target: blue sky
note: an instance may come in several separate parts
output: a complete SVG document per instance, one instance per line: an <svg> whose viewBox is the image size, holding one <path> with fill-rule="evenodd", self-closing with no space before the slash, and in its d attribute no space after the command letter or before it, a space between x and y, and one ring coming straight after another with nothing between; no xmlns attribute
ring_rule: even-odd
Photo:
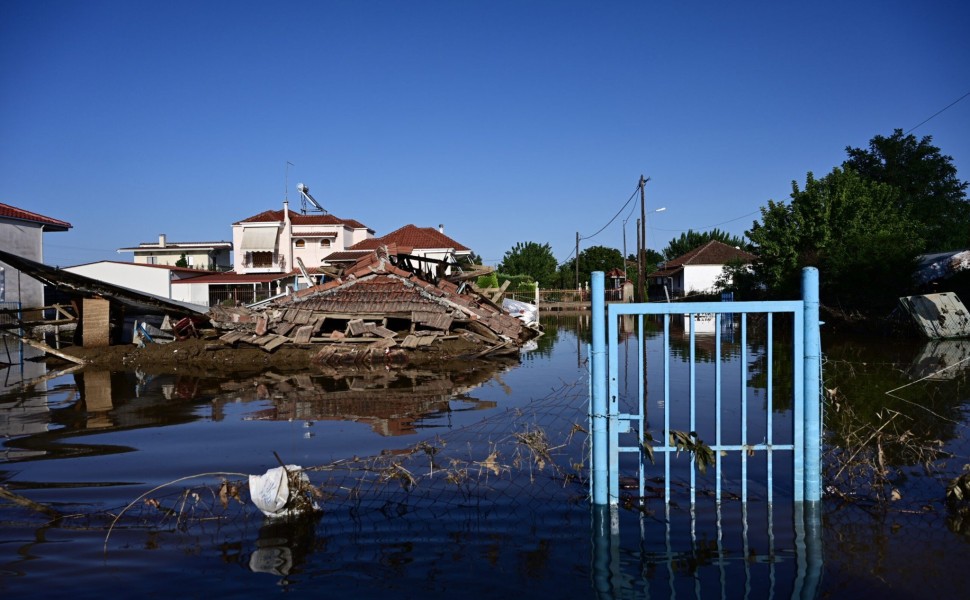
<svg viewBox="0 0 970 600"><path fill-rule="evenodd" d="M298 206L297 182L304 182L331 214L359 220L383 235L405 224L438 226L493 265L518 241L549 243L560 262L572 256L577 231L586 238L607 224L634 192L640 175L648 176L647 211L666 206L666 212L648 214L648 246L659 249L683 231L716 227L741 235L769 199L785 200L809 170L821 176L845 160L845 146L866 146L872 136L913 127L970 91L970 6L964 1L756 2L392 1L187 2L3 0L0 4L0 201L73 223L72 231L45 236L45 262L63 266L100 260L131 260L115 250L166 235L170 241L230 240L231 223L282 204L288 181L291 206ZM952 156L962 179L970 179L970 97L914 130ZM604 245L622 249L624 212L612 225L580 246ZM627 252L635 248L637 209L626 226Z"/></svg>

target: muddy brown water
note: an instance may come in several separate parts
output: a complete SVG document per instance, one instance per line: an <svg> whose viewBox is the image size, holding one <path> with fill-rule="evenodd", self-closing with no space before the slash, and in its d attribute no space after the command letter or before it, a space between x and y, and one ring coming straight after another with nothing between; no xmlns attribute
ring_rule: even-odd
<svg viewBox="0 0 970 600"><path fill-rule="evenodd" d="M29 361L0 371L0 485L9 495L0 498L0 592L4 597L217 596L287 594L406 598L515 595L578 597L786 597L810 591L819 596L901 598L962 595L970 579L965 567L970 541L970 520L943 502L946 482L970 462L964 346L916 341L823 336L826 387L831 393L827 420L848 404L866 420L896 410L916 438L946 450L931 467L888 453L897 500L882 504L863 494L828 495L823 502L821 544L823 564L817 585L806 586L804 540L788 504L724 502L721 507L676 505L666 510L653 498L648 512L620 508L615 548L603 547L598 513L590 510L585 482L573 467L585 460L586 382L588 316L562 316L544 322L548 332L536 350L513 361L464 361L429 355L408 365L337 369L315 367L298 354L267 356L260 349L215 360L203 348L157 349L154 356L116 348L98 357L98 365L44 381L49 366ZM267 520L248 502L245 477L278 466L277 458L307 468L324 511L307 519ZM546 445L532 445L542 433Z"/></svg>

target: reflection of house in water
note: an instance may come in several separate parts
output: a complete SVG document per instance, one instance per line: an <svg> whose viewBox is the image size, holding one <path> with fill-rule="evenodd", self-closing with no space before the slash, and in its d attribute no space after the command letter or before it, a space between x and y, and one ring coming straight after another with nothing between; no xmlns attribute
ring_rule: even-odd
<svg viewBox="0 0 970 600"><path fill-rule="evenodd" d="M464 395L470 390L481 385L503 368L497 364L483 364L464 371L430 371L410 368L390 371L360 371L344 375L338 374L323 376L300 375L287 378L269 375L261 377L255 386L248 384L237 392L223 395L213 401L213 418L219 418L223 404L238 401L270 400L273 406L253 413L251 418L268 420L351 421L368 423L376 433L387 436L415 434L415 422L428 415L453 411L451 401L456 400L468 403L471 410L495 408L496 402L477 400Z"/></svg>

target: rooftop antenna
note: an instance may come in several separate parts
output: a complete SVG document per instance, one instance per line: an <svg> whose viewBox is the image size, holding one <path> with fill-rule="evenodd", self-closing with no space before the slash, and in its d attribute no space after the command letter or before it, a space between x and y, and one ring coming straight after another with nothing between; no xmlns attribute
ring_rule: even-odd
<svg viewBox="0 0 970 600"><path fill-rule="evenodd" d="M288 203L288 174L289 166L296 166L289 161L286 161L285 166L285 170L284 193L284 201Z"/></svg>
<svg viewBox="0 0 970 600"><path fill-rule="evenodd" d="M308 208L307 203L312 204L312 209L316 212L320 212L324 214L328 214L326 210L310 195L309 187L302 183L298 183L297 188L301 195L301 212L306 215Z"/></svg>

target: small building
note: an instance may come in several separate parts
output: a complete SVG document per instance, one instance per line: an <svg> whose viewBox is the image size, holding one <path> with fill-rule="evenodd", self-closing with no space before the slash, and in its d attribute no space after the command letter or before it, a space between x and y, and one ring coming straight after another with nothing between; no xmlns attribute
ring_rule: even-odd
<svg viewBox="0 0 970 600"><path fill-rule="evenodd" d="M141 243L136 247L118 248L118 253L132 252L134 264L169 266L173 267L180 266L207 271L225 271L230 269L232 265L231 259L232 243L227 241L209 242L171 242L167 240L166 234L160 234L157 242L149 242ZM185 265L177 264L184 259Z"/></svg>
<svg viewBox="0 0 970 600"><path fill-rule="evenodd" d="M43 233L48 232L65 232L72 228L71 223L8 205L0 203L0 247L12 254L38 262L43 262ZM35 308L44 306L44 287L42 283L30 277L22 277L21 272L0 261L0 307L16 306L26 308Z"/></svg>
<svg viewBox="0 0 970 600"><path fill-rule="evenodd" d="M726 275L725 267L730 264L738 263L746 265L752 264L757 258L754 254L712 239L705 244L694 249L676 258L661 264L659 269L647 275L647 282L652 287L658 287L674 298L688 295L715 292L718 280Z"/></svg>

